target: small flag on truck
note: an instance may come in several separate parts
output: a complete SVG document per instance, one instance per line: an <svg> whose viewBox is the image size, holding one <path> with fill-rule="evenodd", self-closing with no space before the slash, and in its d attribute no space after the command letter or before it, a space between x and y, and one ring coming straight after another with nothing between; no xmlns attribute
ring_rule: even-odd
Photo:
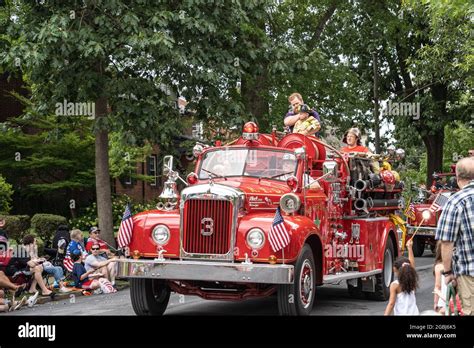
<svg viewBox="0 0 474 348"><path fill-rule="evenodd" d="M269 233L269 241L272 249L275 252L285 247L289 244L290 240L290 235L286 229L285 224L283 218L281 214L280 208L279 206L276 210L275 216Z"/></svg>
<svg viewBox="0 0 474 348"><path fill-rule="evenodd" d="M429 209L431 211L434 213L443 208L444 204L445 205L449 198L446 196L441 194L441 192L440 192L435 199Z"/></svg>
<svg viewBox="0 0 474 348"><path fill-rule="evenodd" d="M131 212L130 206L128 203L125 208L124 214L120 225L117 238L118 242L119 248L123 248L129 245L129 244L131 240L133 228L133 220Z"/></svg>

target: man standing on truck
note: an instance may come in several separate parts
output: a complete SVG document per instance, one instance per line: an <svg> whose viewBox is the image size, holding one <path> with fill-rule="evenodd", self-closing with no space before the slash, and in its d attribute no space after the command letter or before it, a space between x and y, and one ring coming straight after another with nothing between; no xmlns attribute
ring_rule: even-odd
<svg viewBox="0 0 474 348"><path fill-rule="evenodd" d="M438 222L435 239L441 241L441 249L442 259L446 284L448 284L454 280L457 284L457 290L462 303L462 307L465 315L474 315L474 205L474 157L466 157L457 162L456 169L456 173L458 185L460 190L452 195L444 207Z"/></svg>
<svg viewBox="0 0 474 348"><path fill-rule="evenodd" d="M320 121L321 122L319 114L313 109L309 109L308 112L300 112L303 106L305 106L302 96L298 93L293 93L289 96L288 100L290 104L290 108L289 112L285 116L284 121L284 125L289 128L292 133L294 131L294 127L297 122L306 120L310 117L314 117L314 119L320 124L316 128L312 128L308 131L301 132L301 134L308 135L314 135L319 137L319 131L321 127Z"/></svg>

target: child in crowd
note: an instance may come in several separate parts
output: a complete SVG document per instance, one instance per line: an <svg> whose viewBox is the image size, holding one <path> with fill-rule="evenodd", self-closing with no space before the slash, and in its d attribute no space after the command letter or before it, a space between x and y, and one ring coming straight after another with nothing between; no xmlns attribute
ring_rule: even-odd
<svg viewBox="0 0 474 348"><path fill-rule="evenodd" d="M434 299L434 310L441 315L445 315L446 307L446 302L447 286L445 282L445 276L441 273L444 272L444 267L442 262L441 247L441 241L437 241L435 252L435 260L433 270L433 275L435 276ZM459 313L463 316L459 295L456 294L456 305ZM449 304L451 312L454 312L454 305L452 300Z"/></svg>
<svg viewBox="0 0 474 348"><path fill-rule="evenodd" d="M390 286L390 297L384 315L391 315L392 313L395 315L418 315L419 311L416 302L415 290L418 286L418 276L415 269L415 261L412 247L413 245L413 241L411 238L406 244L408 251L408 259L405 257L400 257L395 261L393 270L398 280L393 281Z"/></svg>
<svg viewBox="0 0 474 348"><path fill-rule="evenodd" d="M77 249L71 253L71 258L74 263L72 274L72 278L74 281L76 287L91 290L99 289L100 285L99 278L103 277L103 274L99 273L93 273L96 272L93 268L87 272L82 262L83 256L82 252Z"/></svg>

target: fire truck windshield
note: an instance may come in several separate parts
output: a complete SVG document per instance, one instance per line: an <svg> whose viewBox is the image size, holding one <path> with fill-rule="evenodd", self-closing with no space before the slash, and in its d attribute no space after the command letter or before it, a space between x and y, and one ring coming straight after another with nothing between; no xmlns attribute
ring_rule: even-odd
<svg viewBox="0 0 474 348"><path fill-rule="evenodd" d="M293 152L262 149L234 148L227 148L223 149L218 149L209 151L204 154L198 173L199 179L207 179L211 176L217 177L229 177L244 176L277 180L284 181L294 174L295 176L297 162L296 157Z"/></svg>

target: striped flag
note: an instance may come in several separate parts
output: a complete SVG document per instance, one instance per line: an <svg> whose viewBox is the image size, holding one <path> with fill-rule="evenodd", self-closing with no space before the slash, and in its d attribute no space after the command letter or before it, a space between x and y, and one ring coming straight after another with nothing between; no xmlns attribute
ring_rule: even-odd
<svg viewBox="0 0 474 348"><path fill-rule="evenodd" d="M436 197L429 209L431 211L434 213L435 213L441 209L442 209L444 205L445 205L449 198L448 197L441 194L441 191Z"/></svg>
<svg viewBox="0 0 474 348"><path fill-rule="evenodd" d="M286 229L285 224L283 218L281 214L280 208L279 206L276 210L275 216L269 233L269 241L272 249L275 252L285 247L289 244L290 240L290 235Z"/></svg>
<svg viewBox="0 0 474 348"><path fill-rule="evenodd" d="M67 271L72 272L74 264L74 263L71 258L70 253L69 247L64 258L63 264L66 270L69 270Z"/></svg>
<svg viewBox="0 0 474 348"><path fill-rule="evenodd" d="M411 201L411 198L409 202L409 203L404 211L404 215L408 218L412 220L415 220L416 216L415 213L415 209L414 205Z"/></svg>
<svg viewBox="0 0 474 348"><path fill-rule="evenodd" d="M118 234L118 238L117 236L119 248L124 248L122 247L128 246L131 240L133 228L133 221L131 212L129 204L127 204L124 213L119 229Z"/></svg>

